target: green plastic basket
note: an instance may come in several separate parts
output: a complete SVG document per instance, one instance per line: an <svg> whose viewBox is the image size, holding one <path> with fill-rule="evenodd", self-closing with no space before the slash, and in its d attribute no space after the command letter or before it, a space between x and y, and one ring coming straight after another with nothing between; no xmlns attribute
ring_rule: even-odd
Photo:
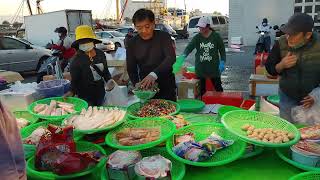
<svg viewBox="0 0 320 180"><path fill-rule="evenodd" d="M178 156L174 153L172 149L174 146L174 139L172 138L168 139L166 145L167 150L171 156L179 161L189 165L204 167L217 166L225 165L238 159L242 156L244 152L246 147L246 143L242 141L236 136L230 133L224 128L222 124L216 123L197 123L199 124L190 125L180 129L176 131L175 135L183 135L191 132L195 134L195 141L199 141L203 140L207 138L214 132L226 139L235 141L234 144L224 149L218 151L209 159L205 161L201 162L195 162L187 160Z"/></svg>
<svg viewBox="0 0 320 180"><path fill-rule="evenodd" d="M32 134L33 131L37 129L37 128L41 126L46 127L48 127L49 124L53 124L54 125L60 126L62 122L61 120L48 120L50 121L46 121L33 124L26 127L21 130L21 136L23 140L27 138L28 136ZM25 155L26 160L27 159L34 155L36 150L36 146L34 145L27 144L23 144L24 151ZM74 134L74 139L77 140L81 139L82 137L82 136L75 133Z"/></svg>
<svg viewBox="0 0 320 180"><path fill-rule="evenodd" d="M56 116L40 115L36 113L33 111L34 107L38 104L50 104L51 100L54 100L63 102L70 103L75 105L75 109L76 113L78 113L83 109L85 108L86 110L88 107L88 103L85 101L81 99L73 97L68 97L65 101L63 97L54 97L52 98L48 98L37 101L33 103L28 106L28 111L33 115L36 117L43 119L50 120L61 120L69 116L70 114L60 116Z"/></svg>
<svg viewBox="0 0 320 180"><path fill-rule="evenodd" d="M230 112L236 110L243 110L243 109L233 106L223 106L219 108L218 111L218 120L221 121L222 116L228 112Z"/></svg>
<svg viewBox="0 0 320 180"><path fill-rule="evenodd" d="M218 115L221 117L225 114L232 111L237 110L243 110L243 109L233 106L223 106L219 108L218 111Z"/></svg>
<svg viewBox="0 0 320 180"><path fill-rule="evenodd" d="M248 153L244 153L244 154L241 158L241 159L245 159L250 158L256 156L260 154L264 151L263 147L257 146L255 146L255 150L252 152Z"/></svg>
<svg viewBox="0 0 320 180"><path fill-rule="evenodd" d="M291 164L291 165L303 170L308 171L316 171L320 172L320 167L314 167L305 165L295 161L291 159L291 152L290 148L278 148L276 151L277 155L283 160L288 163Z"/></svg>
<svg viewBox="0 0 320 180"><path fill-rule="evenodd" d="M141 150L150 148L160 144L170 137L171 136L172 136L176 128L175 124L170 121L166 119L160 118L143 118L141 119L129 121L125 123L121 126L109 132L106 137L106 144L114 148L125 150ZM124 146L118 143L118 142L115 136L119 132L126 128L154 128L157 127L161 128L160 137L158 140L143 144L131 146Z"/></svg>
<svg viewBox="0 0 320 180"><path fill-rule="evenodd" d="M195 72L195 66L189 66L191 67L187 67L187 71L190 72Z"/></svg>
<svg viewBox="0 0 320 180"><path fill-rule="evenodd" d="M180 111L183 112L198 112L202 110L205 106L205 103L202 101L194 99L185 99L181 100L177 100L179 101L176 103L178 103L180 107Z"/></svg>
<svg viewBox="0 0 320 180"><path fill-rule="evenodd" d="M232 133L240 137L243 141L260 146L271 147L287 147L295 144L299 141L300 137L300 133L298 129L292 124L285 120L275 116L268 114L254 111L236 110L237 111L232 111L225 114L222 118L222 122L227 129ZM296 136L294 139L286 143L277 144L273 143L263 142L256 140L250 139L252 138L247 137L246 132L241 129L244 124L250 124L258 128L271 128L280 130L284 130L292 133Z"/></svg>
<svg viewBox="0 0 320 180"><path fill-rule="evenodd" d="M152 98L156 95L157 92L151 91L147 91L134 90L132 91L134 94L135 95L140 99L143 100L148 100Z"/></svg>
<svg viewBox="0 0 320 180"><path fill-rule="evenodd" d="M35 163L35 157L31 157L27 162L27 173L35 177L36 178L42 177L52 179L65 179L78 178L86 175L96 171L98 168L102 168L106 162L106 158L102 158L98 164L94 167L89 168L86 170L81 172L63 176L58 175L48 171L38 171L36 170L34 165ZM93 144L88 142L76 142L76 146L77 152L97 151L99 151L103 154L105 155L106 153L104 149L98 145Z"/></svg>
<svg viewBox="0 0 320 180"><path fill-rule="evenodd" d="M220 123L220 120L219 122L217 121L217 117L216 115L208 114L202 114L186 113L180 113L180 115L182 115L186 121L187 121L192 124L196 123Z"/></svg>
<svg viewBox="0 0 320 180"><path fill-rule="evenodd" d="M279 95L272 95L274 96L269 96L267 97L267 101L271 102L272 103L277 105L278 103L279 105L280 99Z"/></svg>
<svg viewBox="0 0 320 180"><path fill-rule="evenodd" d="M25 110L21 110L23 111L14 111L13 114L16 118L23 118L29 121L31 125L32 124L38 122L39 118L36 117L31 114L27 111Z"/></svg>
<svg viewBox="0 0 320 180"><path fill-rule="evenodd" d="M139 110L141 109L143 104L139 102L138 102L136 103L135 103L131 105L127 108L128 117L131 119L137 119L142 118L136 115ZM167 101L175 105L176 107L176 111L168 115L175 115L179 113L180 112L180 108L179 104L176 104L178 103L172 101L166 100Z"/></svg>
<svg viewBox="0 0 320 180"><path fill-rule="evenodd" d="M318 171L319 172L313 171L315 172L307 172L301 173L290 178L289 180L320 180L320 172Z"/></svg>
<svg viewBox="0 0 320 180"><path fill-rule="evenodd" d="M125 122L127 119L127 115L125 115L125 117L121 120L115 123L114 124L104 128L89 130L80 130L74 129L74 132L78 134L92 134L106 132L112 129L113 129L118 126ZM64 121L68 120L67 119L72 117L72 114L71 116L66 118ZM115 107L104 107L107 109L113 108ZM119 108L124 110L126 109L124 108Z"/></svg>

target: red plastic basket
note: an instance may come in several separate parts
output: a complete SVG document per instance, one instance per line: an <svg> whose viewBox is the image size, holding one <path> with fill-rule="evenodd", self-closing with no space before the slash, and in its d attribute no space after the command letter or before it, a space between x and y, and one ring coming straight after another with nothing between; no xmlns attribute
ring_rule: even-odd
<svg viewBox="0 0 320 180"><path fill-rule="evenodd" d="M248 110L255 104L255 100L247 99L249 100L244 100L240 107L243 109Z"/></svg>
<svg viewBox="0 0 320 180"><path fill-rule="evenodd" d="M231 106L240 107L243 102L243 100L242 93L238 92L221 92L207 91L202 97L202 101L206 103L207 104L218 104L227 105Z"/></svg>
<svg viewBox="0 0 320 180"><path fill-rule="evenodd" d="M183 75L186 79L198 79L195 73L193 72L184 72Z"/></svg>

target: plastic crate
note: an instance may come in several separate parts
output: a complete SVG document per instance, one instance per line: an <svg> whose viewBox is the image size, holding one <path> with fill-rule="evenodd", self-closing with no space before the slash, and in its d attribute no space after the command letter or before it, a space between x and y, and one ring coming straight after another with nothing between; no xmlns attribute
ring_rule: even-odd
<svg viewBox="0 0 320 180"><path fill-rule="evenodd" d="M52 97L56 97L63 96L64 94L64 85L62 81L58 80L52 80L48 81L43 81L39 84L38 85L36 91L41 95L46 98Z"/></svg>
<svg viewBox="0 0 320 180"><path fill-rule="evenodd" d="M234 92L219 92L207 91L202 97L202 101L206 103L207 104L218 104L227 105L231 106L240 107L243 101L242 93Z"/></svg>
<svg viewBox="0 0 320 180"><path fill-rule="evenodd" d="M254 105L256 101L255 100L247 99L249 100L244 100L240 107L241 108L247 110L248 110Z"/></svg>

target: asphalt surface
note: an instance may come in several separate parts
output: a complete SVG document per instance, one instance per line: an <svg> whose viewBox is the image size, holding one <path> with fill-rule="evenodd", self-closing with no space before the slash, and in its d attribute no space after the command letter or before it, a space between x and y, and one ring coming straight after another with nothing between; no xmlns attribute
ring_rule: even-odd
<svg viewBox="0 0 320 180"><path fill-rule="evenodd" d="M242 92L247 93L249 89L249 80L250 74L254 72L253 63L254 55L253 57L254 47L245 47L240 49L245 52L227 52L227 57L226 70L222 75L222 79L223 87L225 91L238 91ZM176 54L178 55L182 54L188 43L191 39L178 39L176 42ZM34 73L25 73L21 75L23 75L25 79L23 82L36 82L36 77ZM190 65L194 65L195 57L195 49L187 58L186 60Z"/></svg>

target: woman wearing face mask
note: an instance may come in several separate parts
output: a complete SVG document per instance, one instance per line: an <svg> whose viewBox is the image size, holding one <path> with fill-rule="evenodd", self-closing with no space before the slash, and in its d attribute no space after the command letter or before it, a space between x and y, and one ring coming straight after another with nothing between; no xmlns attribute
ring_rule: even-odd
<svg viewBox="0 0 320 180"><path fill-rule="evenodd" d="M92 28L86 25L76 27L76 41L72 45L72 47L76 48L77 52L75 56L72 60L70 68L71 79L71 91L64 96L72 96L76 95L80 98L86 100L90 106L100 106L104 103L105 91L105 81L109 86L111 77L110 73L108 69L106 58L104 52L100 50L95 48L95 44L102 42L97 40Z"/></svg>

